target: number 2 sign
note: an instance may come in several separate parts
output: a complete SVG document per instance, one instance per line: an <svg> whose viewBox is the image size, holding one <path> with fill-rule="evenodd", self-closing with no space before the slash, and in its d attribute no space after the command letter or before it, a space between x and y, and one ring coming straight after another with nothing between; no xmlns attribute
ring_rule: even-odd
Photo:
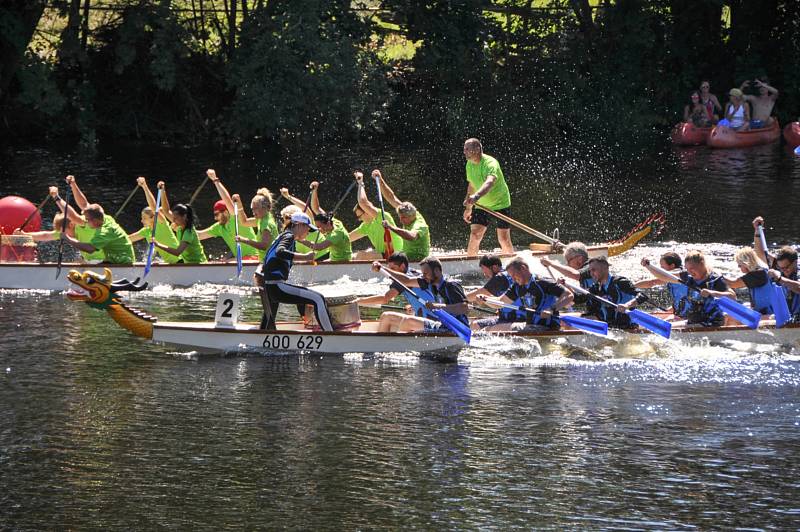
<svg viewBox="0 0 800 532"><path fill-rule="evenodd" d="M215 325L218 327L234 327L238 320L239 314L239 308L240 298L239 294L231 293L221 293L218 298L215 316Z"/></svg>

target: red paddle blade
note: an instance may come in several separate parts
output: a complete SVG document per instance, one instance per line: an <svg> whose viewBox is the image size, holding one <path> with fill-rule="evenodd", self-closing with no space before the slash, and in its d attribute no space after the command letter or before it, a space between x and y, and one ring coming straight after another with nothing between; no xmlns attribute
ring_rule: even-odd
<svg viewBox="0 0 800 532"><path fill-rule="evenodd" d="M384 233L384 259L388 259L394 252L390 230L387 228L385 228Z"/></svg>

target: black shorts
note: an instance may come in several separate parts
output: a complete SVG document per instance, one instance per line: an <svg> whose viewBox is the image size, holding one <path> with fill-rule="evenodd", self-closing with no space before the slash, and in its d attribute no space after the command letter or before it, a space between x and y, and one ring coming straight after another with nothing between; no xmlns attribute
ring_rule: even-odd
<svg viewBox="0 0 800 532"><path fill-rule="evenodd" d="M499 219L479 208L475 207L472 212L470 223L483 226L488 227L490 220L495 220L497 224L497 229L509 229L510 225L509 223ZM497 212L511 218L510 206L507 208L498 210Z"/></svg>

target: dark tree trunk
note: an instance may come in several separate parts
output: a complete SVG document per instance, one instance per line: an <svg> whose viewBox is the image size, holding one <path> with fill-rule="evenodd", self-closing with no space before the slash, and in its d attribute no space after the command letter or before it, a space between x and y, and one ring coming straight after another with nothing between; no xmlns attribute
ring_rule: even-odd
<svg viewBox="0 0 800 532"><path fill-rule="evenodd" d="M4 5L4 11L0 16L6 30L0 33L0 103L6 101L11 82L16 73L23 55L34 33L45 8L45 0L5 0Z"/></svg>
<svg viewBox="0 0 800 532"><path fill-rule="evenodd" d="M87 49L88 42L90 9L91 5L91 0L85 0L83 7L83 15L81 37L81 49L84 54Z"/></svg>
<svg viewBox="0 0 800 532"><path fill-rule="evenodd" d="M589 3L589 0L570 0L570 3L575 13L579 23L580 30L587 39L590 39L594 33L595 28L592 16L592 9Z"/></svg>

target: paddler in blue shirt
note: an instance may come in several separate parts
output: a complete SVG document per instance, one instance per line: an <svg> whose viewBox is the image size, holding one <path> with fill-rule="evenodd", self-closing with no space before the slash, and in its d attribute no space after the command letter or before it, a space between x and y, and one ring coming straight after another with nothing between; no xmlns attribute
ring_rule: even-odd
<svg viewBox="0 0 800 532"><path fill-rule="evenodd" d="M482 296L499 298L505 295L514 283L513 278L503 267L500 257L492 254L486 254L481 257L479 264L482 273L487 280L483 287L471 291L466 294L468 301L475 302ZM506 331L511 329L513 323L526 321L526 313L505 308L500 308L497 316L478 319L473 322L473 329L485 329L493 331ZM515 300L507 303L519 306L523 303Z"/></svg>
<svg viewBox="0 0 800 532"><path fill-rule="evenodd" d="M422 305L415 299L406 293L397 281L392 280L388 290L382 295L377 295L360 298L357 301L358 305L362 306L385 305L399 295L403 295L407 303L406 311L417 316L425 316L427 313ZM392 254L387 260L386 267L393 272L397 272L405 274L409 276L420 277L422 272L409 268L409 261L404 252ZM426 301L432 301L433 297L431 293L418 287L412 287L412 290L417 296Z"/></svg>
<svg viewBox="0 0 800 532"><path fill-rule="evenodd" d="M632 328L636 326L631 321L626 311L645 301L647 297L639 291L627 277L609 274L609 263L605 256L591 258L588 263L589 271L594 283L590 289L590 293L608 300L617 305L613 307L590 298L587 303L587 315L592 315L614 327L622 329Z"/></svg>
<svg viewBox="0 0 800 532"><path fill-rule="evenodd" d="M685 301L688 291L686 285L681 284L669 283L657 277L653 278L642 280L635 283L635 288L650 288L658 286L666 285L671 297L672 303L673 319L686 319L686 310ZM682 258L675 252L671 251L662 254L659 260L659 264L661 268L677 276L682 269ZM651 264L648 258L642 258L641 265L650 271Z"/></svg>
<svg viewBox="0 0 800 532"><path fill-rule="evenodd" d="M392 272L392 276L406 287L411 288L419 288L429 291L433 297L433 301L428 301L425 306L429 310L440 309L450 314L465 325L469 325L467 314L469 309L464 290L458 282L448 279L443 275L441 262L436 257L427 257L420 262L421 277L412 277L399 272ZM379 332L411 332L416 331L435 332L440 330L443 325L439 320L395 312L384 312L381 316L378 326ZM381 263L376 260L373 264L373 270L377 272L381 270Z"/></svg>

